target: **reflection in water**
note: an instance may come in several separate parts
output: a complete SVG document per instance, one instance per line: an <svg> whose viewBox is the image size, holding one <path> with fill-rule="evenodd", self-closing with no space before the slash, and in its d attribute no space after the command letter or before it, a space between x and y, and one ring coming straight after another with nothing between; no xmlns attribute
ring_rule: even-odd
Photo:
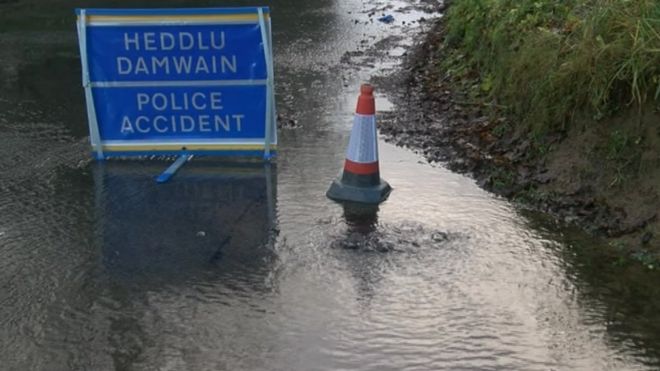
<svg viewBox="0 0 660 371"><path fill-rule="evenodd" d="M378 217L379 205L371 205L352 203L342 203L344 219L348 227L349 234L358 233L358 234L367 236L376 230L378 222Z"/></svg>
<svg viewBox="0 0 660 371"><path fill-rule="evenodd" d="M98 303L110 310L107 332L107 339L113 366L120 369L146 365L161 364L162 352L172 350L173 343L167 345L154 334L198 320L198 315L188 312L190 308L222 305L227 306L242 298L260 295L269 291L266 280L275 256L272 247L276 192L275 167L270 165L225 165L210 161L193 160L168 184L157 185L144 171L157 175L159 167L141 164L111 162L94 166L99 230L105 286ZM172 309L178 308L187 296L186 310L172 317ZM190 301L190 292L204 302ZM214 312L223 313L223 309L215 307ZM220 328L233 324L224 322Z"/></svg>
<svg viewBox="0 0 660 371"><path fill-rule="evenodd" d="M99 216L102 226L102 244L104 264L115 278L124 278L134 283L137 277L149 281L185 282L205 269L227 269L232 263L254 271L264 270L258 266L265 260L264 254L271 253L268 246L273 220L275 193L275 169L268 165L226 167L213 162L196 160L189 164L170 183L158 185L142 171L135 173L137 165L122 163L101 164L96 167L99 195ZM152 174L157 174L159 168L151 165Z"/></svg>
<svg viewBox="0 0 660 371"><path fill-rule="evenodd" d="M561 256L564 270L578 288L578 298L588 317L605 318L604 330L609 336L608 341L614 349L619 344L628 344L635 355L642 359L650 359L649 366L657 369L660 365L658 361L660 357L660 288L650 272L644 272L638 264L620 263L619 256L608 256L609 249L594 241L576 228L562 228L550 217L526 212L530 227L560 241L556 248L557 254Z"/></svg>
<svg viewBox="0 0 660 371"><path fill-rule="evenodd" d="M386 243L382 243L378 230L378 219L379 205L373 205L342 202L344 220L346 224L346 237L337 241L342 248L356 249L356 253L387 252ZM365 259L359 256L349 255L344 257L344 262L355 281L356 299L363 307L368 308L372 300L377 294L377 285L382 279L382 273L378 266L383 263L381 259Z"/></svg>

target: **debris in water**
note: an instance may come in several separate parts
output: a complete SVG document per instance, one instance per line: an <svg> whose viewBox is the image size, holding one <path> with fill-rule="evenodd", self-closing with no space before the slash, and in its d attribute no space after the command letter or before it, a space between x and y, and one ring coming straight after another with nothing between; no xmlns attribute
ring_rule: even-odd
<svg viewBox="0 0 660 371"><path fill-rule="evenodd" d="M447 233L438 231L438 232L433 233L431 237L434 241L439 242L445 241L449 238L448 237Z"/></svg>
<svg viewBox="0 0 660 371"><path fill-rule="evenodd" d="M391 15L384 15L376 20L388 24L392 23L394 21L394 17Z"/></svg>

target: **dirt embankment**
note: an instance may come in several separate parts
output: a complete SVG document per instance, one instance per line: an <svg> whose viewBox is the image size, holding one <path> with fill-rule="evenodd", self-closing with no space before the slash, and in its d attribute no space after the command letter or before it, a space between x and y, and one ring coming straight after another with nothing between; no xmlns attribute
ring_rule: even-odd
<svg viewBox="0 0 660 371"><path fill-rule="evenodd" d="M549 213L570 224L577 224L593 234L603 237L606 245L617 255L639 261L652 269L658 265L660 246L660 223L657 218L660 207L660 134L656 128L660 115L652 109L645 113L634 112L623 114L596 125L574 125L571 129L547 134L540 138L532 138L530 132L518 129L502 114L497 114L497 108L471 99L440 67L443 56L443 25L441 19L432 26L423 40L410 51L401 73L374 81L387 89L398 108L395 114L385 114L379 122L381 132L394 143L420 150L430 161L444 163L453 170L471 174L483 188L536 209Z"/></svg>

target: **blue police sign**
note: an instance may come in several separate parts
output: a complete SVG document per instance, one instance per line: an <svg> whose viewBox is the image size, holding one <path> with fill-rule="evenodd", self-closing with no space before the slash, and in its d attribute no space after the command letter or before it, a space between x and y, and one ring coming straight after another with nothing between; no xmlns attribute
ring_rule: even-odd
<svg viewBox="0 0 660 371"><path fill-rule="evenodd" d="M216 8L210 9L138 9L132 10L80 9L76 10L91 142L95 158L100 159L117 156L192 154L224 154L271 157L277 145L274 97L271 25L268 8Z"/></svg>

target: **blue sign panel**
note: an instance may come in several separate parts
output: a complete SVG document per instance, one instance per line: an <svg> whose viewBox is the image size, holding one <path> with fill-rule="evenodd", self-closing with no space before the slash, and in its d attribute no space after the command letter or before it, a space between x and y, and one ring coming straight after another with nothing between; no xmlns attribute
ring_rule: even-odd
<svg viewBox="0 0 660 371"><path fill-rule="evenodd" d="M264 118L265 114L266 86L235 86L211 87L205 86L192 89L188 87L145 87L93 88L97 116L101 122L114 123L110 125L101 125L100 130L101 137L107 140L115 140L182 139L221 139L226 138L239 139L243 138L256 139L263 139L265 134Z"/></svg>
<svg viewBox="0 0 660 371"><path fill-rule="evenodd" d="M261 32L258 25L193 25L184 27L154 26L89 27L88 38L95 41L89 44L88 52L91 81L135 81L194 80L243 80L266 79L267 75L264 52L261 46Z"/></svg>
<svg viewBox="0 0 660 371"><path fill-rule="evenodd" d="M77 9L84 86L87 100L91 142L96 158L137 155L208 154L241 154L271 156L277 143L276 135L270 19L268 8L231 8L227 9L177 9L127 10Z"/></svg>

